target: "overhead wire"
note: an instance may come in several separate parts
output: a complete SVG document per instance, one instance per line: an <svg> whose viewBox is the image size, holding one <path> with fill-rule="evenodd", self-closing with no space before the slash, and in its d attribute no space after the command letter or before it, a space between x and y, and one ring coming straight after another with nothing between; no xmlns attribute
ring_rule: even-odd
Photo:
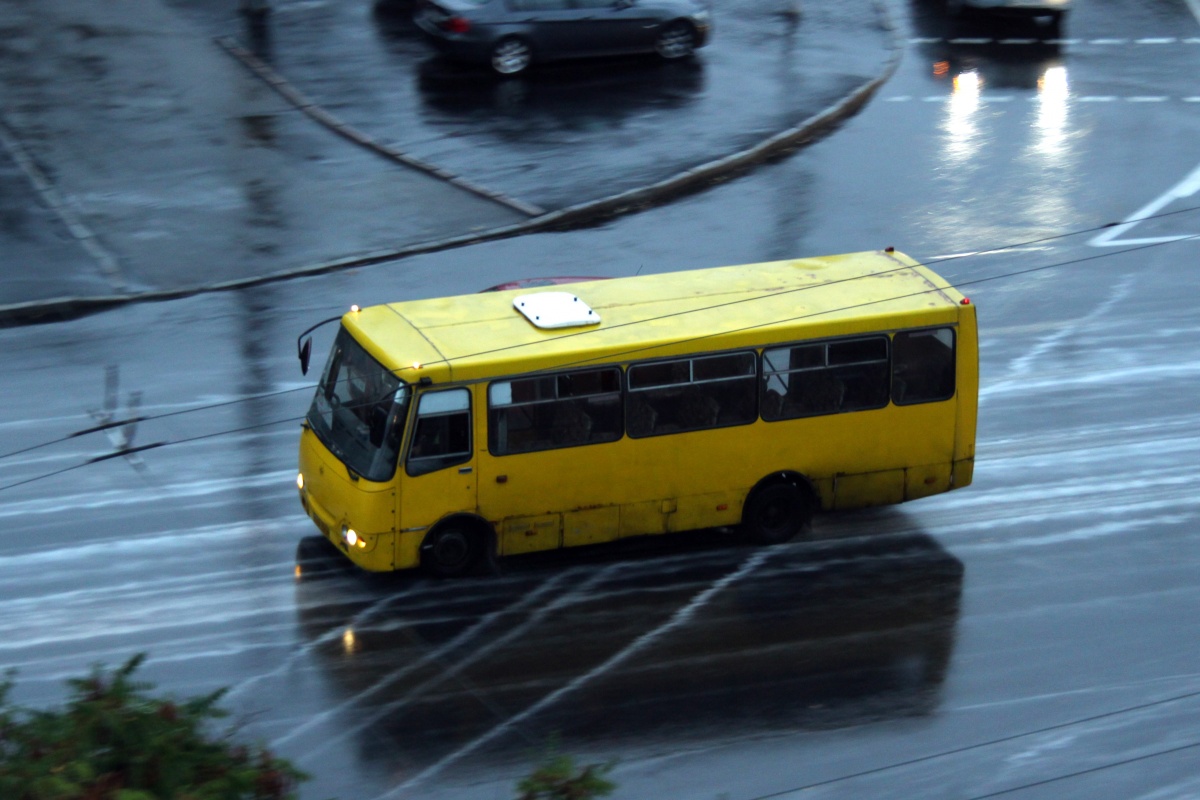
<svg viewBox="0 0 1200 800"><path fill-rule="evenodd" d="M911 265L903 264L893 268L729 301L595 329L567 333L530 343L523 343L485 350L428 363L446 363L484 356L511 349L565 339L712 310L780 295L815 289L911 269ZM0 460L29 452L122 424L153 421L277 397L298 392L315 390L320 384L316 383L157 414L138 415L136 419L116 421L1 454ZM946 284L955 289L1116 256L1191 240L1200 240L1200 233L1150 242L1073 259ZM933 259L916 265L924 267L984 254L993 254L1095 232L1120 225L1153 220L1184 213L1200 211L1200 205L1117 223L1111 223L992 248ZM942 291L939 286L927 290L868 301L847 306L810 312L795 316L678 340L670 344L684 344L714 337L826 314L843 312L881 303ZM0 492L61 474L98 461L90 459L79 464L0 486ZM257 426L212 432L199 436L158 443L154 447L167 447L244 431ZM659 344L603 354L605 359L631 355L664 346ZM556 365L554 369L590 363L599 356ZM265 424L270 425L299 421L304 417L294 417Z"/></svg>
<svg viewBox="0 0 1200 800"><path fill-rule="evenodd" d="M1194 742L1188 744L1149 753L1123 760L1104 764L1094 767L993 792L968 798L965 800L986 800L1015 792L1046 785L1068 779L1147 760L1200 747L1200 742Z"/></svg>
<svg viewBox="0 0 1200 800"><path fill-rule="evenodd" d="M1150 702L931 754L747 799L767 800L910 766L1069 727L1127 714L1200 696L1199 690ZM296 393L315 390L319 383L261 394L102 424L54 439L1 454L0 459L12 457L134 421L139 422L158 420ZM1141 244L1088 256L977 278L949 283L955 289L1088 262L1175 243L1200 239L1200 233ZM1194 742L972 797L967 800L986 800L1019 791L1200 747L1200 742ZM1147 221L1189 212L1200 211L1200 207L1193 207L1026 241L995 248L954 255L923 262L917 266L929 266L977 255L997 253L1093 232L1129 223ZM303 420L303 416L293 416L261 423L216 431L128 449L130 453L150 448L181 445ZM713 305L622 324L631 325L719 308L765 297L811 289L912 268L907 264L892 269ZM840 312L942 290L936 287L928 290L865 302L682 340L679 344L822 314ZM125 453L114 452L1 486L2 491L57 476ZM459 356L456 360L481 356L509 349L505 347ZM620 353L608 353L606 357L629 355L648 348L638 348ZM565 334L554 339L565 338L596 332L592 330Z"/></svg>
<svg viewBox="0 0 1200 800"><path fill-rule="evenodd" d="M1176 695L1035 729L900 761L832 778L753 797L745 800L771 800L795 793L815 789L924 763L943 758L1060 730L1103 720L1200 697L1200 690ZM1138 760L1200 745L1196 743L1120 762L1116 762L1059 777L968 799L981 800L1026 788Z"/></svg>
<svg viewBox="0 0 1200 800"><path fill-rule="evenodd" d="M1009 244L1001 246L932 259L917 265L926 267L979 255L994 254L1096 232L1121 225L1150 221L1181 214L1200 211L1200 205L1123 221L1106 223L1101 225ZM633 321L617 326L609 326L602 330L611 330L615 327L641 324L684 314L697 313L739 303L749 302L782 294L806 291L870 277L875 277L912 268L908 265L901 265L896 267L867 274L838 279L727 302L657 317ZM138 416L137 422L153 421L188 414L305 391L313 391L319 384L307 384L302 386L218 402L194 406L174 411ZM133 420L124 420L71 433L61 437L0 454L0 460L20 455L101 430L105 427L113 427ZM445 363L488 355L508 349L530 346L531 342L476 352L429 363ZM1147 245L1099 254L1093 258L1108 257L1152 246L1160 246L1195 237L1190 236L1170 241L1155 242ZM594 329L555 336L536 342L540 344L598 332ZM1038 268L1043 269L1068 265L1076 262L1070 261ZM995 277L1000 278L1025 273L1018 272L1003 274ZM956 288L969 283L951 284ZM828 313L849 309L831 309ZM980 279L976 282L990 279Z"/></svg>

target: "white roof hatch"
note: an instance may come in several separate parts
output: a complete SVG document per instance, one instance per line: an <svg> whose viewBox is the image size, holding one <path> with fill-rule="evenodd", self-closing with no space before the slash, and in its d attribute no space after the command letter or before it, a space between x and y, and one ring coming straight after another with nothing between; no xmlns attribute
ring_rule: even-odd
<svg viewBox="0 0 1200 800"><path fill-rule="evenodd" d="M576 296L567 292L541 292L516 296L513 301L514 308L539 329L552 329L597 324L601 321L599 314Z"/></svg>

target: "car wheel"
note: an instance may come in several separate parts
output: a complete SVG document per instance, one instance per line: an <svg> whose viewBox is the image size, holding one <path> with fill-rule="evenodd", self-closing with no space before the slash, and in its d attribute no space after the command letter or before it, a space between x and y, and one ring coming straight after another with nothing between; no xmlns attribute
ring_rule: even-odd
<svg viewBox="0 0 1200 800"><path fill-rule="evenodd" d="M696 38L695 33L691 26L685 22L679 21L667 25L660 33L656 42L655 49L660 56L667 60L675 60L691 56L695 49Z"/></svg>
<svg viewBox="0 0 1200 800"><path fill-rule="evenodd" d="M476 563L480 554L480 539L470 527L459 524L449 524L433 531L426 539L421 547L422 565L426 570L438 577L455 577L467 573Z"/></svg>
<svg viewBox="0 0 1200 800"><path fill-rule="evenodd" d="M811 516L811 505L805 492L791 483L777 483L762 487L755 491L745 506L743 513L743 530L751 540L763 544L778 544L791 540L808 524Z"/></svg>
<svg viewBox="0 0 1200 800"><path fill-rule="evenodd" d="M491 56L491 66L498 73L502 75L516 75L526 70L532 62L533 53L528 43L521 39L515 38L507 38L498 42L493 48Z"/></svg>

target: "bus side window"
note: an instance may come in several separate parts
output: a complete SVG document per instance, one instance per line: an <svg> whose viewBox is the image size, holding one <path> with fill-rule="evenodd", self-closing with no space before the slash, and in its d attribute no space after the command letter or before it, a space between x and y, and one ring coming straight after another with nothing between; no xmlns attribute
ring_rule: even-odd
<svg viewBox="0 0 1200 800"><path fill-rule="evenodd" d="M953 397L955 390L955 340L953 328L939 328L927 330L898 332L893 338L892 401L898 405L942 401Z"/></svg>
<svg viewBox="0 0 1200 800"><path fill-rule="evenodd" d="M488 391L488 428L489 450L493 455L506 455L615 441L622 436L623 426L620 398L621 381L619 368L608 367L492 382Z"/></svg>
<svg viewBox="0 0 1200 800"><path fill-rule="evenodd" d="M764 420L773 421L879 408L888 405L888 339L881 335L766 349L763 353L763 391L761 413Z"/></svg>
<svg viewBox="0 0 1200 800"><path fill-rule="evenodd" d="M671 361L662 361L631 365L628 372L627 419L629 436L636 438L752 423L755 418L757 367L755 353L737 352Z"/></svg>
<svg viewBox="0 0 1200 800"><path fill-rule="evenodd" d="M416 423L406 465L407 474L414 477L468 461L472 457L469 391L463 387L444 391L428 392L420 396Z"/></svg>

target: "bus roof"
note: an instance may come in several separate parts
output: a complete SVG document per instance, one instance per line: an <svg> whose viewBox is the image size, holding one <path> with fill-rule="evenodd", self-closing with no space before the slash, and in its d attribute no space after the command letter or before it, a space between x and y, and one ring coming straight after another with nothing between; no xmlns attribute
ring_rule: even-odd
<svg viewBox="0 0 1200 800"><path fill-rule="evenodd" d="M704 350L736 349L756 344L957 322L962 296L932 271L899 252L874 251L858 253L648 275L554 286L401 302L367 307L344 315L342 324L383 365L411 384L426 376L434 383L477 380L510 374L673 355ZM567 290L599 313L600 324L554 329L538 329L514 308L513 299L524 294Z"/></svg>

